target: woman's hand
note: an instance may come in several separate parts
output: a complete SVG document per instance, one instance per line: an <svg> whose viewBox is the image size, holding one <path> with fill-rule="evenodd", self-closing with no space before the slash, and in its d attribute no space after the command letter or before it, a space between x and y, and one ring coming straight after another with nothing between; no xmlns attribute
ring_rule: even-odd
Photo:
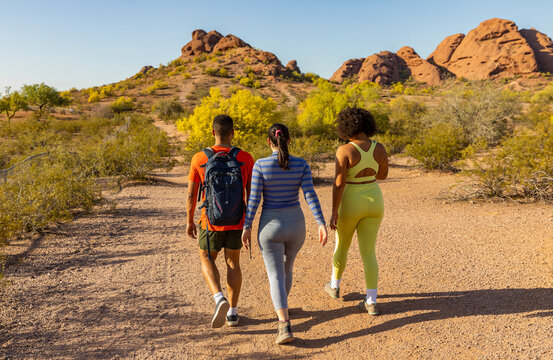
<svg viewBox="0 0 553 360"><path fill-rule="evenodd" d="M320 225L319 228L319 241L322 245L323 246L326 244L328 236L327 230L325 225Z"/></svg>
<svg viewBox="0 0 553 360"><path fill-rule="evenodd" d="M242 243L246 250L249 250L251 245L251 229L244 229L242 235Z"/></svg>
<svg viewBox="0 0 553 360"><path fill-rule="evenodd" d="M338 215L337 213L333 213L330 220L330 227L332 230L336 230L337 228Z"/></svg>

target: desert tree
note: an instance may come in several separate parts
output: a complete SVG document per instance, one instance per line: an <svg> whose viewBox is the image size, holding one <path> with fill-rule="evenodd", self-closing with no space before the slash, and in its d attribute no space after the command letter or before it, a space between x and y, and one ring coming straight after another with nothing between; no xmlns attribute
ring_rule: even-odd
<svg viewBox="0 0 553 360"><path fill-rule="evenodd" d="M8 122L8 124L15 115L17 111L22 110L27 110L28 107L26 99L22 96L20 92L16 91L11 92L9 86L6 90L6 94L0 99L0 112L6 113L5 114Z"/></svg>
<svg viewBox="0 0 553 360"><path fill-rule="evenodd" d="M60 95L56 89L45 84L41 83L42 84L24 85L22 88L22 94L28 104L37 108L34 110L39 117L42 117L49 108L56 106L61 106L67 104L68 100Z"/></svg>

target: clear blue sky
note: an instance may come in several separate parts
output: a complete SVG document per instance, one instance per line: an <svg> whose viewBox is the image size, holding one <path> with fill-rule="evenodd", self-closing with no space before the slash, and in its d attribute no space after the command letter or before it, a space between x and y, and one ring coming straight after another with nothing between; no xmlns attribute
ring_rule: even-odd
<svg viewBox="0 0 553 360"><path fill-rule="evenodd" d="M397 51L401 46L410 45L423 57L428 56L442 39L454 33L466 33L484 20L495 17L512 20L521 28L533 27L553 37L553 1L516 0L410 1L347 1L304 1L298 0L265 1L225 0L194 1L64 0L0 0L1 18L0 45L0 92L7 86L18 88L23 84L43 82L62 90L106 84L124 79L135 73L144 65L164 64L180 55L180 48L191 39L191 32L199 27L207 31L214 29L224 34L232 33L255 47L275 53L284 64L295 58L303 72L313 72L327 78L347 59L364 57L383 50Z"/></svg>

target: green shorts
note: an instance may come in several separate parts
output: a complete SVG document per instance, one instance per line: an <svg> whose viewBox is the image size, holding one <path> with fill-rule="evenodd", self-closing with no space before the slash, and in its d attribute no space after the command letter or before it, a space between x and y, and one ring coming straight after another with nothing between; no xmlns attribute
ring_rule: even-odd
<svg viewBox="0 0 553 360"><path fill-rule="evenodd" d="M214 251L219 252L223 248L227 248L233 250L238 250L242 248L242 242L241 240L242 230L229 230L225 231L209 231L209 245L210 251ZM207 243L206 229L200 229L198 246L203 250L208 250Z"/></svg>

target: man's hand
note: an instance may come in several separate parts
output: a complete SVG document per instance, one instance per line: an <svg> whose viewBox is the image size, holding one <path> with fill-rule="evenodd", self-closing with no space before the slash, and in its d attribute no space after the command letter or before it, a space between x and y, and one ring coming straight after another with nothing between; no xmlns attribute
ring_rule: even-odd
<svg viewBox="0 0 553 360"><path fill-rule="evenodd" d="M189 222L187 228L187 232L188 236L194 239L198 238L197 237L197 231L196 224L193 222Z"/></svg>
<svg viewBox="0 0 553 360"><path fill-rule="evenodd" d="M328 236L327 230L325 225L320 225L319 228L319 241L322 245L323 246L326 244Z"/></svg>
<svg viewBox="0 0 553 360"><path fill-rule="evenodd" d="M251 245L251 229L244 229L242 235L242 243L246 250L249 250Z"/></svg>

